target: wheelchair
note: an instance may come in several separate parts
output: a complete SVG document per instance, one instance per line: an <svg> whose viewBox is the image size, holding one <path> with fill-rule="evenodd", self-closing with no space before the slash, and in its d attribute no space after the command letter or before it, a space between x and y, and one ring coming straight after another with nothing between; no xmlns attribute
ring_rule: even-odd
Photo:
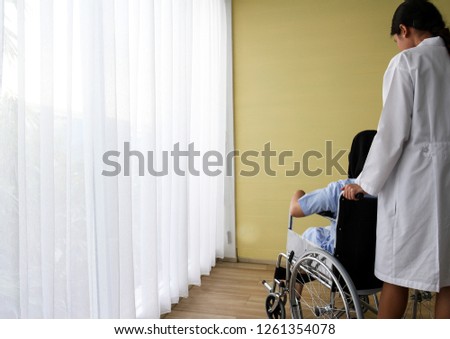
<svg viewBox="0 0 450 339"><path fill-rule="evenodd" d="M434 315L435 295L436 294L428 291L417 290L413 290L409 297L407 308L405 312L404 318L423 319L433 319Z"/></svg>
<svg viewBox="0 0 450 339"><path fill-rule="evenodd" d="M285 319L287 315L287 307L293 319L306 319L325 318L332 319L355 318L365 318L368 311L375 317L378 309L378 294L381 290L382 282L374 276L375 249L377 206L377 198L366 196L356 201L347 200L341 195L339 204L336 227L336 239L334 255L315 246L311 245L293 230L293 218L289 215L288 230L287 251L278 255L272 284L262 281L268 292L265 303L266 312L269 319ZM434 294L427 292L414 290L411 295L405 315L412 318L430 317L433 309L432 305ZM326 212L321 214L328 217Z"/></svg>

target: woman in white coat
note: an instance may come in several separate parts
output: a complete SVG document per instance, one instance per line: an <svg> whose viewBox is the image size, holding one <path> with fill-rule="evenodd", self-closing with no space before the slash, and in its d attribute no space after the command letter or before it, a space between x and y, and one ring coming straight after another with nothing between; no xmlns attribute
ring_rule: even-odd
<svg viewBox="0 0 450 339"><path fill-rule="evenodd" d="M383 108L376 136L362 172L355 183L344 187L344 197L354 199L356 194L362 192L378 196L378 218L375 275L384 282L380 301L379 318L401 318L405 310L408 296L408 288L437 292L435 314L437 318L450 318L450 33L436 7L426 0L407 0L398 7L393 17L391 32L401 52L392 59L386 71L383 84Z"/></svg>

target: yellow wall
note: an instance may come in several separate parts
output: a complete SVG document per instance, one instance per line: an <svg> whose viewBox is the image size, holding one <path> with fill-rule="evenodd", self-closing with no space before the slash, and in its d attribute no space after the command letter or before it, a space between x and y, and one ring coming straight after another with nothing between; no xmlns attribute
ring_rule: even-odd
<svg viewBox="0 0 450 339"><path fill-rule="evenodd" d="M238 160L236 166L236 198L237 248L239 258L266 261L274 261L278 253L285 248L289 201L293 192L299 188L309 191L345 177L335 170L331 175L309 176L302 171L295 177L286 176L285 171L293 167L292 161L302 161L302 155L309 150L315 150L325 154L325 140L333 141L333 156L341 149L348 150L353 137L359 130L376 128L381 108L381 89L383 73L391 57L397 53L397 48L389 34L391 19L395 9L401 1L374 0L233 0L234 97L235 103L235 147L241 153L251 150L259 151L260 156L247 158L252 161L257 161L262 170L255 176L242 176L241 171L252 171L255 165L246 165ZM271 168L276 171L276 177L265 174L261 152L268 141L274 151L292 150L295 156L283 166L277 166L278 160L274 156L271 160ZM301 232L307 227L327 224L325 220L315 216L297 220L296 231ZM450 18L450 2L446 0L434 1L446 18ZM325 169L325 158L310 162L310 169ZM348 153L339 162L346 171Z"/></svg>

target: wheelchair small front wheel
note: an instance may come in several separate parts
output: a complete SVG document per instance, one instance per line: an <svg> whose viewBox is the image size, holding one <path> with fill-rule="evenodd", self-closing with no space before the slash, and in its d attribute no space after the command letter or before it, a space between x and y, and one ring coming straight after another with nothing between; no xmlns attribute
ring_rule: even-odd
<svg viewBox="0 0 450 339"><path fill-rule="evenodd" d="M269 319L285 319L286 317L284 304L279 294L271 293L267 296L265 303L267 315Z"/></svg>

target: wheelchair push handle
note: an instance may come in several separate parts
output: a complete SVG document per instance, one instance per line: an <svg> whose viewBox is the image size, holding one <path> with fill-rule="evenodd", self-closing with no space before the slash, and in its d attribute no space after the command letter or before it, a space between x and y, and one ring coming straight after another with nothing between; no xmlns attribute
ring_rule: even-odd
<svg viewBox="0 0 450 339"><path fill-rule="evenodd" d="M360 192L361 193L357 193L355 196L356 200L360 200L364 198L364 193Z"/></svg>
<svg viewBox="0 0 450 339"><path fill-rule="evenodd" d="M365 194L361 192L357 193L355 196L355 200L360 201L358 200L362 200L365 196ZM346 199L344 200L348 200L343 196L343 193L341 193L341 198Z"/></svg>

